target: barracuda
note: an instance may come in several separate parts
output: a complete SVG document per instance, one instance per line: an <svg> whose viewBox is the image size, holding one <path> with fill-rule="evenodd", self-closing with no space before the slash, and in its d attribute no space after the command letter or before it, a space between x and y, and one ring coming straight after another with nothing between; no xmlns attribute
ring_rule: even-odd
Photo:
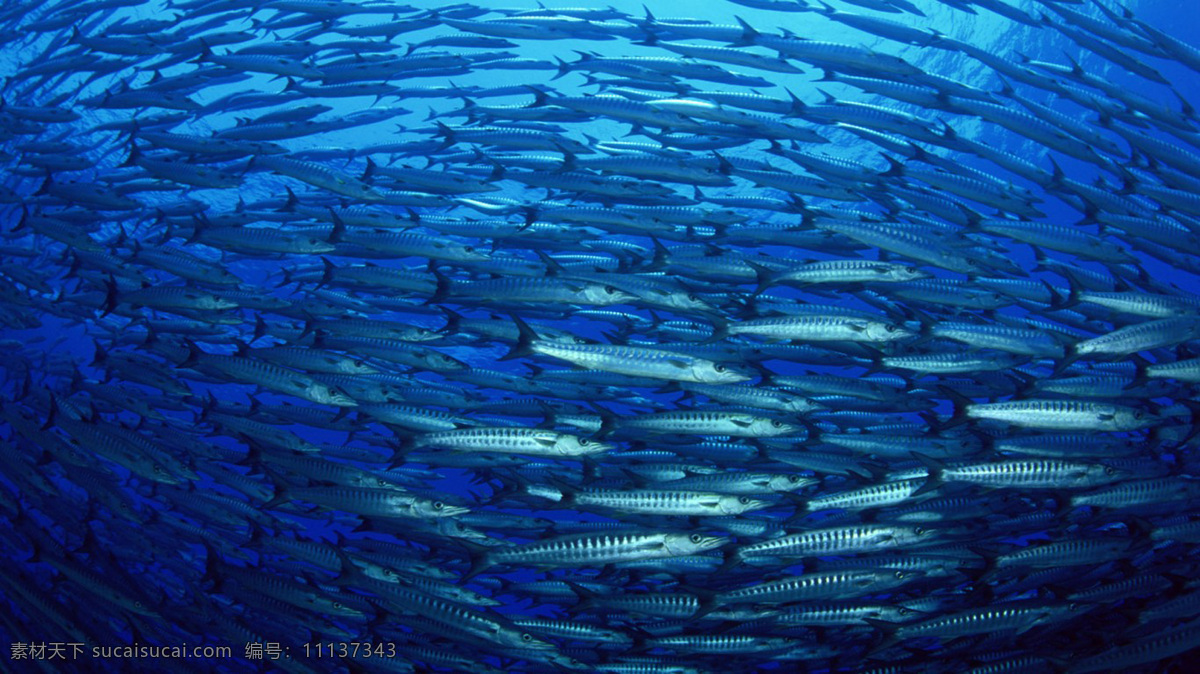
<svg viewBox="0 0 1200 674"><path fill-rule="evenodd" d="M468 579L497 564L514 564L547 568L573 568L603 566L612 563L694 555L726 544L726 539L698 534L649 532L645 533L628 533L571 535L530 543L514 545L501 549L489 550L474 560L471 569L464 578Z"/></svg>
<svg viewBox="0 0 1200 674"><path fill-rule="evenodd" d="M1031 459L978 464L948 466L924 457L930 468L930 484L934 485L946 482L964 482L992 488L1053 489L1082 489L1112 484L1133 477L1128 472L1098 463L1085 463L1048 459Z"/></svg>
<svg viewBox="0 0 1200 674"><path fill-rule="evenodd" d="M944 374L997 371L1008 370L1028 360L1018 355L999 352L968 352L937 353L919 356L884 356L879 361L887 367L913 371L919 374L933 373Z"/></svg>
<svg viewBox="0 0 1200 674"><path fill-rule="evenodd" d="M552 457L581 457L605 452L612 449L613 445L606 443L548 430L520 428L475 428L423 434L414 439L412 447L416 449L432 447L464 452L490 452L523 454Z"/></svg>
<svg viewBox="0 0 1200 674"><path fill-rule="evenodd" d="M903 339L915 335L910 330L882 320L867 320L835 315L814 315L758 319L718 325L717 332L719 336L748 334L774 339L813 341L842 341L880 343Z"/></svg>
<svg viewBox="0 0 1200 674"><path fill-rule="evenodd" d="M824 528L797 534L791 534L758 543L741 546L733 550L733 559L753 565L775 563L772 558L793 558L816 557L850 554L864 554L893 549L908 549L936 542L937 531L915 526L893 525L854 525L856 526Z"/></svg>
<svg viewBox="0 0 1200 674"><path fill-rule="evenodd" d="M356 514L365 517L440 518L452 517L469 512L468 508L446 504L439 500L428 499L393 488L384 489L353 487L290 487L277 483L276 496L263 507L269 508L296 500L313 503L319 506Z"/></svg>
<svg viewBox="0 0 1200 674"><path fill-rule="evenodd" d="M1060 620L1066 620L1089 609L1066 604L1035 601L1015 601L996 606L970 609L905 625L897 626L873 622L875 626L884 628L894 639L901 640L925 636L948 638L999 632L1022 634L1036 627Z"/></svg>
<svg viewBox="0 0 1200 674"><path fill-rule="evenodd" d="M352 407L358 405L353 399L340 391L301 373L252 358L207 354L190 344L190 351L186 360L181 363L179 367L193 367L227 376L243 383L252 384L321 404L343 407Z"/></svg>
<svg viewBox="0 0 1200 674"><path fill-rule="evenodd" d="M1062 342L1050 335L1038 330L995 325L951 322L939 322L929 328L928 333L932 336L962 342L976 348L993 349L1009 353L1039 357L1062 358L1065 354L1065 348Z"/></svg>
<svg viewBox="0 0 1200 674"><path fill-rule="evenodd" d="M638 298L611 285L557 278L509 278L489 281L477 281L457 282L448 280L444 283L440 282L433 300L467 298L506 303L544 303L579 304L595 306L606 306L629 303Z"/></svg>
<svg viewBox="0 0 1200 674"><path fill-rule="evenodd" d="M117 289L117 284L113 281L108 288L105 304L105 313L112 311L118 304L123 303L135 306L144 306L162 310L189 310L205 312L214 312L238 308L237 303L207 292L187 287L150 287L137 290L122 292Z"/></svg>
<svg viewBox="0 0 1200 674"><path fill-rule="evenodd" d="M384 197L380 192L362 181L315 163L296 160L280 156L255 156L250 166L261 167L337 194L366 201L382 201Z"/></svg>
<svg viewBox="0 0 1200 674"><path fill-rule="evenodd" d="M1104 356L1126 355L1157 348L1173 346L1200 337L1200 317L1181 317L1160 319L1123 327L1104 335L1076 343L1073 348L1073 354L1077 356L1099 355Z"/></svg>
<svg viewBox="0 0 1200 674"><path fill-rule="evenodd" d="M145 248L135 242L135 248L130 260L140 262L158 268L185 279L211 285L227 286L240 284L243 280L220 265L219 261L206 259L192 254L178 248L166 246L152 249Z"/></svg>
<svg viewBox="0 0 1200 674"><path fill-rule="evenodd" d="M745 495L762 495L793 491L811 486L819 482L814 478L803 477L798 475L749 472L725 472L721 473L689 475L675 479L657 482L655 486L671 490L713 491L722 494Z"/></svg>
<svg viewBox="0 0 1200 674"><path fill-rule="evenodd" d="M985 220L978 223L979 230L1004 235L1023 242L1054 250L1071 253L1084 258L1105 262L1122 263L1137 262L1136 258L1118 245L1071 227L1037 223L1014 221Z"/></svg>
<svg viewBox="0 0 1200 674"><path fill-rule="evenodd" d="M891 283L927 278L929 274L913 267L901 264L852 259L811 262L774 272L764 269L759 276L759 290L777 284L783 284L803 286L817 284Z"/></svg>
<svg viewBox="0 0 1200 674"><path fill-rule="evenodd" d="M979 439L972 436L954 437L934 437L895 435L880 433L822 433L809 441L823 443L847 449L860 454L888 457L906 458L915 452L936 457L957 457L977 451L983 444Z"/></svg>
<svg viewBox="0 0 1200 674"><path fill-rule="evenodd" d="M672 490L661 487L626 490L602 489L572 490L552 489L560 495L559 504L573 506L586 510L610 511L631 514L690 517L738 515L769 507L769 502L742 496L686 490ZM553 499L554 493L541 494L539 489L539 495Z"/></svg>
<svg viewBox="0 0 1200 674"><path fill-rule="evenodd" d="M337 248L323 232L319 235L310 234L303 231L286 231L272 228L258 227L210 227L198 220L188 243L197 242L220 250L251 255L278 253L287 254L317 254L334 252Z"/></svg>
<svg viewBox="0 0 1200 674"><path fill-rule="evenodd" d="M630 431L660 434L690 434L750 437L765 437L795 433L800 427L778 420L751 414L714 410L659 412L639 417L618 419L615 423L616 429L623 433Z"/></svg>
<svg viewBox="0 0 1200 674"><path fill-rule="evenodd" d="M776 390L747 386L702 384L693 382L679 384L683 390L689 393L702 395L716 401L760 409L797 414L807 413L822 407L820 403L810 398L780 390Z"/></svg>
<svg viewBox="0 0 1200 674"><path fill-rule="evenodd" d="M717 606L726 606L732 604L775 604L836 599L849 599L884 592L920 578L923 573L869 569L842 571L808 573L804 575L775 581L770 581L740 589L716 594L713 600Z"/></svg>
<svg viewBox="0 0 1200 674"><path fill-rule="evenodd" d="M829 509L866 510L903 504L916 497L926 482L924 479L906 479L886 482L880 484L809 498L804 505L806 512L815 512Z"/></svg>
<svg viewBox="0 0 1200 674"><path fill-rule="evenodd" d="M936 266L951 271L974 274L979 264L970 256L959 253L965 240L934 231L912 231L882 223L868 223L840 220L816 222L818 228L846 236L865 245L875 246L914 260Z"/></svg>
<svg viewBox="0 0 1200 674"><path fill-rule="evenodd" d="M1149 427L1159 422L1156 415L1128 406L1102 402L1041 399L1032 399L993 403L972 403L956 393L950 397L956 404L955 415L950 423L959 423L969 419L998 421L1016 426L1049 430L1090 431L1104 431L1108 432L1131 431Z"/></svg>
<svg viewBox="0 0 1200 674"><path fill-rule="evenodd" d="M707 359L656 348L599 344L563 344L540 339L521 319L515 319L522 334L517 345L506 355L505 359L534 353L566 360L582 367L638 377L702 383L739 383L753 378L732 367Z"/></svg>

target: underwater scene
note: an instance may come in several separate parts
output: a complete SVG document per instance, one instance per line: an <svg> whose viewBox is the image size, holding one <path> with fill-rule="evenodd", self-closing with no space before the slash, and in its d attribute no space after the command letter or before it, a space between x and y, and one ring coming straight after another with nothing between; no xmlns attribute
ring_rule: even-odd
<svg viewBox="0 0 1200 674"><path fill-rule="evenodd" d="M0 23L0 672L597 672L606 674L1195 672L1200 662L1200 131L1200 8L1190 0L668 0L409 2L386 0L4 0Z"/></svg>

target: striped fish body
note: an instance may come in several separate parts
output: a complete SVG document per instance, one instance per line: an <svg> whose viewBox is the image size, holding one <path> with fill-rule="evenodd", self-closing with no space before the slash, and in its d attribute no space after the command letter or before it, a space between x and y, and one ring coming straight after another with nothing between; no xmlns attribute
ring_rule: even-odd
<svg viewBox="0 0 1200 674"><path fill-rule="evenodd" d="M1079 355L1090 355L1113 356L1126 355L1152 349L1175 346L1184 342L1200 337L1200 317L1175 317L1155 320L1123 327L1101 336L1079 342L1074 346L1074 352Z"/></svg>
<svg viewBox="0 0 1200 674"><path fill-rule="evenodd" d="M750 376L715 361L666 350L620 345L576 345L537 340L532 343L533 352L569 361L587 369L595 369L632 376L677 381L704 383L736 383L751 380Z"/></svg>
<svg viewBox="0 0 1200 674"><path fill-rule="evenodd" d="M684 410L655 413L637 417L623 419L617 424L620 431L637 431L645 433L670 434L722 435L744 437L765 437L790 434L799 431L798 426L777 420L750 414L717 410Z"/></svg>
<svg viewBox="0 0 1200 674"><path fill-rule="evenodd" d="M773 339L821 341L886 342L912 336L912 332L902 327L879 320L867 320L835 315L814 315L777 318L768 318L743 321L728 326L727 333L731 335L747 334Z"/></svg>
<svg viewBox="0 0 1200 674"><path fill-rule="evenodd" d="M947 468L938 473L944 481L967 482L983 486L996 487L1065 489L1094 487L1113 483L1125 477L1118 469L1098 463L1083 463L1050 459L1030 459L976 464Z"/></svg>
<svg viewBox="0 0 1200 674"><path fill-rule="evenodd" d="M612 445L549 430L521 428L501 428L491 427L453 430L435 433L428 433L418 437L414 444L414 448L439 448L462 452L490 452L510 454L525 454L555 457L576 457L604 452L612 449Z"/></svg>
<svg viewBox="0 0 1200 674"><path fill-rule="evenodd" d="M972 404L966 407L966 414L969 418L995 420L1016 426L1049 430L1086 431L1132 431L1151 426L1157 421L1154 415L1132 407L1109 403L1085 401L1027 399L1026 400L992 403Z"/></svg>
<svg viewBox="0 0 1200 674"><path fill-rule="evenodd" d="M770 506L770 503L745 496L728 495L693 491L679 491L649 488L629 490L590 490L574 493L572 503L583 508L595 507L627 513L692 517L737 515Z"/></svg>
<svg viewBox="0 0 1200 674"><path fill-rule="evenodd" d="M614 533L571 535L489 551L483 558L483 568L498 564L511 564L552 568L596 567L614 563L692 555L724 545L724 539L696 534L674 533Z"/></svg>

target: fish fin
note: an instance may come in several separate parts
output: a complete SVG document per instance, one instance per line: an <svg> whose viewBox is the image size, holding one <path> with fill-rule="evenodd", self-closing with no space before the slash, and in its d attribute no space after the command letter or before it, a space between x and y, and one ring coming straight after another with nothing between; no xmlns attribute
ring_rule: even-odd
<svg viewBox="0 0 1200 674"><path fill-rule="evenodd" d="M712 336L700 342L700 344L708 344L718 342L724 340L729 334L729 322L718 316L712 316L713 328L713 332Z"/></svg>
<svg viewBox="0 0 1200 674"><path fill-rule="evenodd" d="M200 540L206 552L205 561L205 572L199 582L213 581L215 586L219 586L221 582L220 576L221 568L223 563L212 544L206 540Z"/></svg>
<svg viewBox="0 0 1200 674"><path fill-rule="evenodd" d="M333 222L333 226L327 241L331 244L335 245L343 240L346 230L346 225L337 212L330 206L329 211Z"/></svg>
<svg viewBox="0 0 1200 674"><path fill-rule="evenodd" d="M945 464L935 458L916 452L910 452L911 456L919 461L927 468L928 474L925 483L911 495L914 497L934 491L944 484L943 475Z"/></svg>
<svg viewBox="0 0 1200 674"><path fill-rule="evenodd" d="M740 38L732 44L739 45L747 45L754 44L761 35L758 31L751 26L743 18L735 15L735 19L742 29L742 34Z"/></svg>
<svg viewBox="0 0 1200 674"><path fill-rule="evenodd" d="M509 315L518 329L519 336L517 341L510 351L498 359L502 361L531 355L534 353L533 348L534 341L540 339L537 333L523 320L518 316L514 314Z"/></svg>
<svg viewBox="0 0 1200 674"><path fill-rule="evenodd" d="M1055 364L1053 369L1048 378L1054 378L1061 374L1077 361L1081 358L1081 354L1075 353L1073 344L1066 347L1065 354L1063 358L1055 360Z"/></svg>
<svg viewBox="0 0 1200 674"><path fill-rule="evenodd" d="M119 293L119 289L114 276L111 273L104 283L105 287L105 297L100 316L102 317L107 315L115 309L118 303Z"/></svg>
<svg viewBox="0 0 1200 674"><path fill-rule="evenodd" d="M769 287L777 283L782 274L766 266L750 260L746 260L745 263L755 271L757 284L753 294L755 296L760 294Z"/></svg>
<svg viewBox="0 0 1200 674"><path fill-rule="evenodd" d="M425 305L434 304L439 304L444 301L449 294L452 283L450 279L437 268L435 261L430 259L429 270L434 276L436 281L436 287L432 296L424 302Z"/></svg>
<svg viewBox="0 0 1200 674"><path fill-rule="evenodd" d="M1180 447L1186 446L1195 436L1200 435L1200 402L1187 399L1180 399L1177 402L1187 407L1190 412L1190 429L1188 433L1179 443Z"/></svg>
<svg viewBox="0 0 1200 674"><path fill-rule="evenodd" d="M968 406L974 403L971 399L948 387L940 385L936 388L951 401L953 408L953 412L951 418L945 422L938 425L935 431L938 432L969 422L969 418L966 411Z"/></svg>
<svg viewBox="0 0 1200 674"><path fill-rule="evenodd" d="M464 584L481 573L494 565L490 558L489 552L491 548L474 542L469 540L460 538L455 540L458 544L465 548L468 554L470 565L467 572L460 578L460 583Z"/></svg>
<svg viewBox="0 0 1200 674"><path fill-rule="evenodd" d="M188 351L188 355L183 361L178 364L178 367L184 368L188 368L197 364L200 358L206 354L198 347L196 343L190 340L185 340Z"/></svg>

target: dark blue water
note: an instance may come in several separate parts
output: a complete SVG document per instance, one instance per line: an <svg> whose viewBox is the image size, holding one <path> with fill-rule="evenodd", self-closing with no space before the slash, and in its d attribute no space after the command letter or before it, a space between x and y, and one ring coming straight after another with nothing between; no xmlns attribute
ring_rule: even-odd
<svg viewBox="0 0 1200 674"><path fill-rule="evenodd" d="M956 527L946 525L943 552L961 557L964 570L845 598L896 607L926 600L924 618L1013 602L1066 608L1070 595L1108 583L1155 575L1158 591L1087 604L1088 612L1047 614L1033 626L910 636L886 623L799 629L774 618L811 600L736 604L744 611L714 619L712 594L819 572L875 553L802 556L766 568L724 568L736 548L767 539L693 516L635 516L602 508L553 506L530 489L643 487L650 467L682 465L683 471L792 473L822 480L795 498L771 494L768 508L741 517L788 533L874 521L880 512L842 509L805 513L809 498L908 476L939 466L904 452L842 455L863 465L860 475L828 474L772 459L772 443L717 434L622 431L620 423L656 412L688 408L667 379L569 395L563 383L535 392L473 378L461 371L367 359L426 394L440 385L472 398L446 404L410 392L414 409L457 415L473 425L530 428L541 425L615 444L613 452L584 461L508 453L495 466L442 465L405 458L422 430L291 396L227 374L198 374L181 334L146 331L147 320L229 318L213 334L187 334L203 354L233 355L239 341L253 349L288 343L316 350L338 317L358 317L436 331L447 325L446 310L509 327L517 318L578 337L578 341L701 349L714 328L822 304L831 311L886 313L885 319L914 330L950 321L1044 318L1081 339L1157 318L1111 312L1095 306L1057 315L1050 303L1009 299L996 309L892 297L883 286L773 287L758 296L755 282L666 271L669 279L719 307L706 313L659 306L644 298L612 308L643 322L621 327L571 302L513 304L500 298L437 295L435 272L452 284L519 274L488 263L525 261L540 277L592 272L580 260L601 260L618 279L644 274L660 242L675 259L700 251L796 264L830 258L884 259L979 289L979 276L1043 281L1067 298L1069 276L1040 266L1028 243L995 234L973 233L958 243L993 248L1010 271L969 275L870 244L827 248L794 242L812 215L736 207L748 220L728 228L677 229L656 240L627 231L584 230L581 240L439 233L438 218L492 218L520 224L550 206L622 208L622 201L532 187L494 170L521 172L521 161L586 161L561 147L514 149L465 141L395 150L380 145L438 139L435 121L467 133L463 106L527 105L535 101L531 88L488 96L487 88L530 85L554 97L580 97L602 92L576 62L583 57L674 57L637 31L673 21L753 26L762 36L784 32L899 57L928 72L992 93L1012 110L1012 93L1081 122L1120 149L1085 161L954 107L916 105L868 93L837 78L879 73L791 60L803 75L717 64L765 80L762 87L674 78L678 94L654 89L661 81L626 81L609 85L703 98L695 91L749 91L813 106L830 100L887 106L942 134L948 124L960 136L1105 192L1136 195L1145 216L1176 217L1194 237L1199 210L1179 196L1160 202L1138 186L1179 183L1156 173L1172 160L1132 151L1112 126L1167 142L1196 157L1195 118L1185 101L1200 101L1196 71L1172 59L1109 46L1156 69L1170 86L1146 79L1081 47L1049 26L1019 24L978 6L974 14L942 2L915 1L924 16L840 3L835 8L936 32L944 38L914 47L845 25L814 12L771 11L727 2L612 3L614 40L513 38L515 58L542 60L550 67L529 70L463 66L389 80L396 87L442 87L378 100L285 94L289 78L247 70L243 79L199 82L181 119L162 131L211 138L266 115L320 102L322 122L399 106L385 121L271 140L288 154L357 180L369 166L451 171L494 182L497 191L445 196L441 205L356 204L418 223L413 231L487 253L487 259L448 262L440 253L356 255L324 214L356 201L317 183L260 169L244 155L186 151L152 153L227 172L236 184L221 188L195 187L178 175L132 193L134 211L55 191L53 185L92 183L107 197L138 174L130 145L150 149L137 134L96 129L170 111L146 107L106 108L105 93L152 89L156 79L210 68L237 77L245 69L218 58L236 49L274 48L279 58L316 67L457 33L448 22L470 11L427 4L341 20L315 4L309 15L267 9L201 16L201 4L23 3L4 16L2 73L4 469L0 470L0 531L6 548L0 595L10 607L0 632L11 645L4 671L948 671L1010 661L1010 671L1159 671L1184 666L1197 612L1154 617L1166 601L1191 595L1193 542L1161 531L1191 520L1193 386L1158 378L1159 389L1094 397L1067 394L1056 399L1129 405L1158 419L1148 429L1079 431L1080 437L1124 440L1136 450L1115 458L1088 453L1070 459L1086 463L1109 460L1129 481L1166 479L1185 493L1139 507L1071 507L1084 488L945 489L993 509ZM927 376L880 361L929 349L928 337L886 346L841 346L816 357L785 351L786 342L742 337L717 342L777 349L773 356L729 362L752 373L751 386L811 374L865 379L906 393L883 404L829 396L822 411L804 415L772 413L768 417L798 425L783 447L808 452L816 432L976 438L979 453L937 458L967 464L1006 458L985 449L1019 434L1057 433L1053 423L1030 428L959 423L945 386L981 403L1038 396L1016 384L1071 375L1118 372L1133 389L1139 362L1166 363L1195 354L1193 338L1100 359L1025 359L998 374ZM915 222L929 230L965 227L954 212L936 214L888 193L888 156L902 166L929 169L896 151L918 147L1039 199L1033 221L1072 226L1133 251L1138 261L1123 266L1047 249L1049 260L1076 266L1080 278L1125 279L1110 288L1195 299L1197 249L1185 241L1156 255L1098 221L1061 183L1039 183L929 138L893 138L888 148L801 115L784 122L818 130L831 142L799 147L867 167L875 182L855 184L856 202L798 196L807 208L846 218ZM618 530L699 532L728 538L718 550L632 570L619 563L479 566L489 545L518 545L572 534ZM345 486L345 475L305 479L280 450L280 429L306 444L304 458L389 478L420 502L469 508L473 515L540 518L522 523L473 521L462 525L479 539L448 528L457 518L364 517L349 506L313 509L303 489ZM230 289L186 281L138 258L135 250L179 247L237 276L248 293L240 308L223 312L147 308L129 299L140 271L151 286L188 286L220 296ZM1182 121L1173 135L1161 120L1125 109L1097 87L1090 108L1002 75L966 49L992 54L1004 64L1076 62L1087 73ZM340 249L279 255L226 249L188 231L205 222L246 224L236 219L248 210L256 227L283 229L289 190L316 212L298 222ZM526 383L570 363L545 355L506 359L516 335L473 337L473 330L430 332L414 343ZM579 609L589 590L541 596L532 584L544 580L610 584L608 593L691 595L708 604L689 619ZM402 600L338 565L393 551L419 577L463 588L491 601L419 603L437 594L405 583ZM1130 547L1114 558L994 571L995 559L1031 543L1105 540L1114 534ZM323 255L339 267L366 264L426 274L424 290L320 288ZM600 114L545 133L589 146L620 141L649 142L644 129ZM161 67L122 27L140 21L170 20L157 44L166 54L190 37L209 36L211 51ZM1185 41L1199 26L1186 1L1129 3L1143 22ZM416 17L440 9L428 27L346 47L337 29ZM718 154L732 162L766 161L778 169L808 175L769 151L766 134ZM729 186L703 187L699 206L739 197L789 198L738 176ZM138 376L136 361L114 368L104 355L145 356L189 391L156 388ZM514 619L550 618L614 632L608 638L562 636L544 626L515 627ZM761 648L675 646L664 637L760 637ZM548 646L534 651L469 632L474 618ZM229 651L171 657L171 652L101 650L128 644L158 647L205 644ZM1120 660L1096 670L1087 659L1141 643L1162 656ZM929 196L948 197L989 219L998 209L935 187ZM1040 2L1009 2L1033 17L1064 23ZM58 218L80 240L38 228L30 217ZM518 207L484 216L455 197ZM73 121L31 121L37 110L74 111ZM690 321L701 333L645 328L662 321ZM695 195L687 181L661 180L681 201ZM743 227L792 227L750 242ZM486 404L535 397L523 413ZM73 142L75 147L38 153L29 142ZM266 425L235 427L215 420L220 413ZM222 31L246 31L253 39L223 44ZM146 467L160 450L170 479ZM304 420L262 407L298 405ZM745 42L729 46L769 57L774 52ZM726 411L739 407L708 396L707 408ZM29 76L54 55L62 68ZM1089 3L1060 5L1103 19ZM229 96L269 97L247 108ZM1152 638L1181 630L1179 644ZM281 306L256 308L253 300L277 299Z"/></svg>

